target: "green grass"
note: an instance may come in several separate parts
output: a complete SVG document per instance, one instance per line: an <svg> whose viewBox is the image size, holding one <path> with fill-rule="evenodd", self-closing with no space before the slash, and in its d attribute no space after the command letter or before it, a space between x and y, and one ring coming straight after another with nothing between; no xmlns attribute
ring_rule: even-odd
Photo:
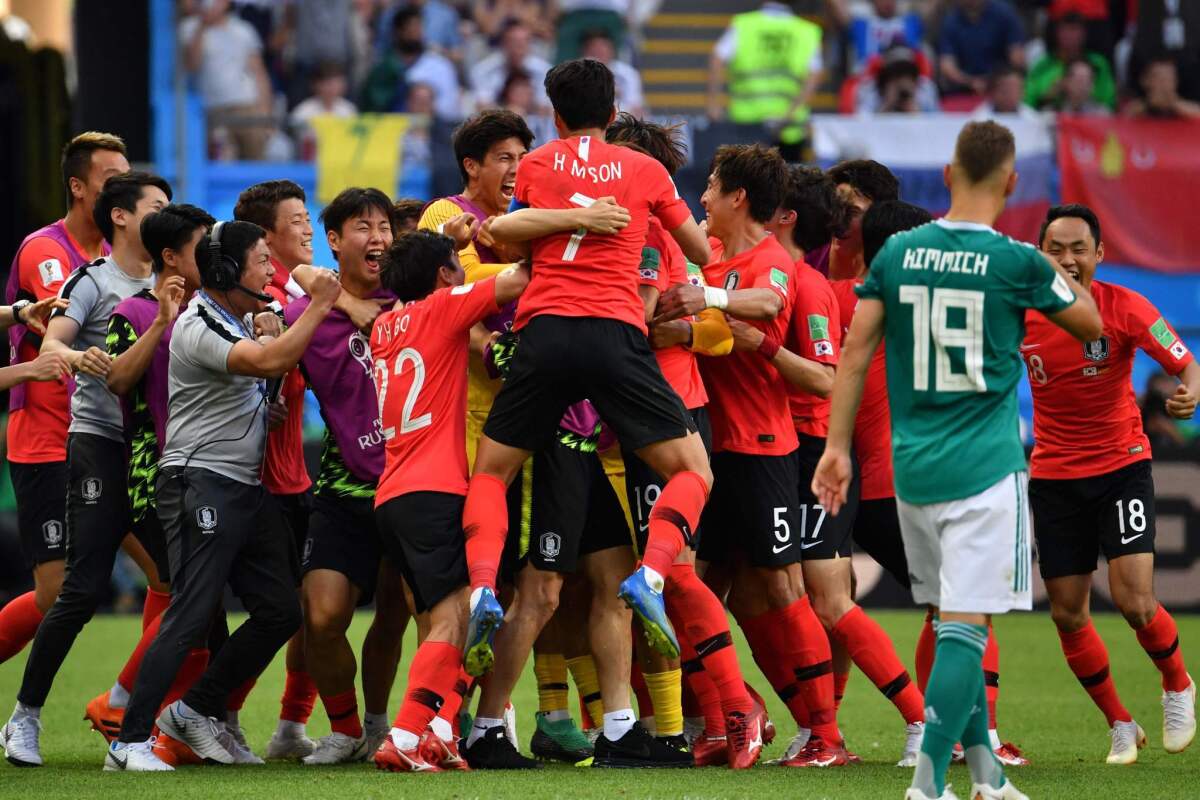
<svg viewBox="0 0 1200 800"><path fill-rule="evenodd" d="M346 797L429 798L647 798L801 797L806 798L900 798L911 774L893 766L902 745L903 724L892 708L859 672L852 676L839 720L851 747L864 758L864 766L831 770L788 770L761 766L741 774L722 769L652 772L583 770L565 766L518 774L477 773L412 776L381 773L366 765L313 769L281 764L244 768L192 767L167 775L102 774L103 740L80 720L86 701L110 685L139 632L136 618L98 617L85 629L59 675L44 714L43 753L49 766L41 769L18 769L0 763L0 797L129 799ZM1095 622L1109 645L1113 672L1126 704L1147 731L1151 743L1133 768L1112 768L1102 764L1109 744L1104 720L1067 669L1047 615L1025 614L998 619L997 632L1001 644L1002 688L999 711L1001 736L1018 744L1032 760L1032 766L1011 771L1015 782L1033 798L1095 797L1103 800L1200 797L1200 747L1169 757L1162 749L1158 675L1120 617L1103 616ZM284 674L281 655L259 682L241 715L254 749L262 749L273 728ZM909 664L921 619L916 612L877 613ZM527 743L537 702L532 676L527 673L515 695L521 738ZM25 659L23 654L0 667L0 711L5 716L18 687ZM781 751L795 730L783 706L769 697L780 736L766 757ZM1200 641L1200 618L1182 617L1178 619L1183 646ZM751 664L744 642L739 642L747 675L764 691L768 686ZM969 780L964 767L953 767L949 781L964 791ZM327 724L319 705L309 729L315 735L327 733ZM360 642L369 618L360 614L350 635ZM392 713L402 691L403 676L394 690ZM410 643L400 675L406 674Z"/></svg>

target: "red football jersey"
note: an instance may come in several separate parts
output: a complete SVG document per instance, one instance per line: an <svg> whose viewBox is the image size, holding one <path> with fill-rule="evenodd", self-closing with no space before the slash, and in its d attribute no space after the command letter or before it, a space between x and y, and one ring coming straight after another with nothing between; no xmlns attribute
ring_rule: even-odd
<svg viewBox="0 0 1200 800"><path fill-rule="evenodd" d="M423 490L466 495L468 476L465 433L469 329L485 317L499 312L495 294L495 277L480 282L439 290L423 299L381 314L373 325L371 345L382 428L385 436L385 463L376 495L376 506L400 495Z"/></svg>
<svg viewBox="0 0 1200 800"><path fill-rule="evenodd" d="M645 246L657 251L659 260L657 264L643 260L640 272L640 283L657 289L661 295L672 286L689 282L687 261L677 243L666 233L658 219L652 217L649 222L649 229ZM707 405L708 399L699 370L695 354L686 346L679 345L653 350L665 379L682 399L686 408L693 409Z"/></svg>
<svg viewBox="0 0 1200 800"><path fill-rule="evenodd" d="M287 417L280 427L268 432L262 475L263 486L272 494L281 495L300 494L310 488L312 482L307 470L303 446L303 407L306 390L306 382L300 369L296 367L284 376L280 395L288 411ZM287 289L291 274L282 263L272 259L275 273L266 291L285 308L292 298Z"/></svg>
<svg viewBox="0 0 1200 800"><path fill-rule="evenodd" d="M1151 456L1149 440L1144 433L1130 374L1138 347L1155 359L1168 374L1176 375L1195 359L1186 346L1147 298L1124 287L1093 281L1090 289L1102 318L1104 335L1096 341L1081 343L1037 312L1029 311L1026 317L1027 334L1020 350L1028 369L1033 398L1035 445L1031 461L1031 476L1039 478L1064 479L1098 476Z"/></svg>
<svg viewBox="0 0 1200 800"><path fill-rule="evenodd" d="M893 469L890 418L887 389L885 346L882 340L872 359L865 379L862 400L856 417L853 439L853 447L858 460L861 479L861 500L887 499L894 496ZM850 326L858 300L853 288L863 282L860 278L833 281L830 285L838 302L843 340Z"/></svg>
<svg viewBox="0 0 1200 800"><path fill-rule="evenodd" d="M840 351L841 325L838 303L828 280L801 259L794 264L796 281L791 291L793 299L791 326L786 344L788 348L801 357L831 366L836 366ZM810 436L823 438L827 436L830 410L830 398L821 398L789 384L789 402L796 431Z"/></svg>
<svg viewBox="0 0 1200 800"><path fill-rule="evenodd" d="M651 215L657 217L668 231L675 229L691 216L664 167L651 157L626 147L614 146L588 136L548 142L523 158L518 168L514 197L517 203L536 208L558 209L589 205L598 197L611 196L631 214L631 224L615 235L565 231L532 241L532 279L518 306L514 329L520 330L532 317L545 314L573 317L615 318L645 331L644 307L637 293L639 265Z"/></svg>
<svg viewBox="0 0 1200 800"><path fill-rule="evenodd" d="M788 384L759 352L736 351L726 356L700 358L700 367L709 395L714 450L756 455L785 455L795 450L798 443L788 401ZM728 289L771 288L784 300L783 310L772 321L747 321L779 341L786 340L792 308L790 285L794 283L794 266L789 253L770 234L752 249L727 260L715 260L702 270L707 284ZM714 249L714 259L721 259L721 249Z"/></svg>

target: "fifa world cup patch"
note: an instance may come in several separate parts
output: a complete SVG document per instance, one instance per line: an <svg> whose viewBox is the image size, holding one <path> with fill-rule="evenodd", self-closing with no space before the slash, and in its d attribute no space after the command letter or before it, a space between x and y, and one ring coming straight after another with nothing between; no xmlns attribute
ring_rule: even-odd
<svg viewBox="0 0 1200 800"><path fill-rule="evenodd" d="M776 268L772 268L769 277L771 283L786 294L788 290L788 275L784 270Z"/></svg>
<svg viewBox="0 0 1200 800"><path fill-rule="evenodd" d="M1150 326L1149 331L1162 347L1169 349L1176 343L1177 339L1163 318L1161 316Z"/></svg>
<svg viewBox="0 0 1200 800"><path fill-rule="evenodd" d="M64 273L61 262L57 259L51 258L39 263L38 268L39 275L44 287L49 287L53 284L64 281Z"/></svg>
<svg viewBox="0 0 1200 800"><path fill-rule="evenodd" d="M639 271L640 277L644 280L657 280L661 263L661 256L657 249L650 247L643 247L642 251Z"/></svg>

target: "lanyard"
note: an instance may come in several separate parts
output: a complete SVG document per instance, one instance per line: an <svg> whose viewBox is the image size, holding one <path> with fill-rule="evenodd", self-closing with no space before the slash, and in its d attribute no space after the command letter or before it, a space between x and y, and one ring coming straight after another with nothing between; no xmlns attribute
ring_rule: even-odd
<svg viewBox="0 0 1200 800"><path fill-rule="evenodd" d="M199 289L197 294L203 302L214 310L228 323L234 326L243 334L246 339L254 341L254 338L242 322L233 316L225 309L214 301L203 289ZM256 381L258 390L265 398L268 393L267 380L260 379Z"/></svg>

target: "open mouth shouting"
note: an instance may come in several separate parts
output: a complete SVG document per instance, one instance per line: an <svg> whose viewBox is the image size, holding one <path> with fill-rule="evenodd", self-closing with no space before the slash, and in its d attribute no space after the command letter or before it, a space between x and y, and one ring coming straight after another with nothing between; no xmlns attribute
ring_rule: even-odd
<svg viewBox="0 0 1200 800"><path fill-rule="evenodd" d="M373 249L367 251L364 258L365 263L369 271L373 274L378 273L380 269L380 261L384 251L381 249Z"/></svg>

